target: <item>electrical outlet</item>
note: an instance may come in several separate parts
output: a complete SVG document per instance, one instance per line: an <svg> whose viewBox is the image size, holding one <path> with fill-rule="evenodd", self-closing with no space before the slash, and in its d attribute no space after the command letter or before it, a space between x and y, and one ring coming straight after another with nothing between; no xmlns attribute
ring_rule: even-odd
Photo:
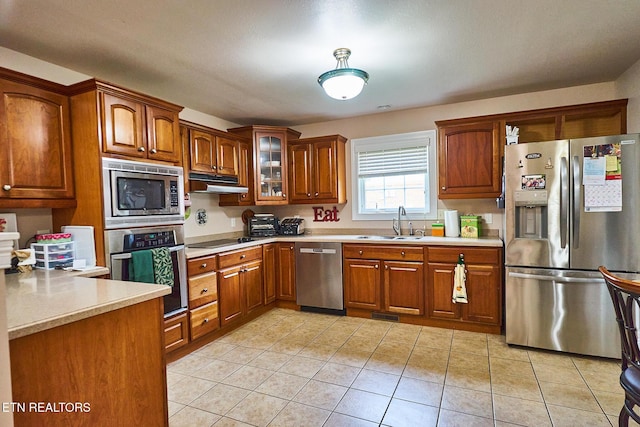
<svg viewBox="0 0 640 427"><path fill-rule="evenodd" d="M231 227L235 227L236 225L236 218L231 218Z"/></svg>
<svg viewBox="0 0 640 427"><path fill-rule="evenodd" d="M443 209L437 209L437 219L444 219L444 214L445 210Z"/></svg>
<svg viewBox="0 0 640 427"><path fill-rule="evenodd" d="M483 218L485 223L488 224L492 224L493 218L492 219L492 214L488 213L482 215Z"/></svg>

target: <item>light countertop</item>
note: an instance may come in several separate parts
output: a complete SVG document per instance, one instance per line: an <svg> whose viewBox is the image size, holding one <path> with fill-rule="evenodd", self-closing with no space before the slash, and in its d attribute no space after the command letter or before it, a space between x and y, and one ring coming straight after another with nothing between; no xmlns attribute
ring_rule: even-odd
<svg viewBox="0 0 640 427"><path fill-rule="evenodd" d="M494 237L469 238L453 237L444 237L426 236L422 237L412 236L403 236L391 237L352 235L312 235L290 236L279 235L281 236L262 238L254 238L253 241L241 243L233 243L222 246L207 248L195 248L191 247L187 243L186 255L188 259L200 257L233 250L241 249L263 244L277 242L336 242L341 243L405 245L434 246L462 246L485 247L503 247L503 242L500 238Z"/></svg>
<svg viewBox="0 0 640 427"><path fill-rule="evenodd" d="M101 267L91 271L69 272L57 270L43 270L37 269L27 273L5 274L6 288L7 324L10 340L73 322L166 295L171 292L169 286L83 277L87 275L100 276L109 272L107 268Z"/></svg>

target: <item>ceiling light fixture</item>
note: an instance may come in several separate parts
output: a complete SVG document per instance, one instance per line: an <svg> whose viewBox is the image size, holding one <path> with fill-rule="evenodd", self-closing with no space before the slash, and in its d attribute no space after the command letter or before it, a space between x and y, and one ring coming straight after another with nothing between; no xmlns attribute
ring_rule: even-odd
<svg viewBox="0 0 640 427"><path fill-rule="evenodd" d="M328 71L318 77L318 82L323 88L328 96L340 100L347 100L355 97L360 94L369 77L368 73L359 69L349 68L348 63L348 59L351 53L350 49L346 48L339 48L334 51L334 56L337 61L336 69Z"/></svg>

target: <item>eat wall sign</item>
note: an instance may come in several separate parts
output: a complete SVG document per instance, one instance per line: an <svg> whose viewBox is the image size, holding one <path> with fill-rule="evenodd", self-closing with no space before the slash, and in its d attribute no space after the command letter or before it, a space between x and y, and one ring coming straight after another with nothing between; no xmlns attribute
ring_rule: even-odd
<svg viewBox="0 0 640 427"><path fill-rule="evenodd" d="M316 222L337 222L341 219L338 218L338 211L336 206L334 206L333 209L324 209L324 207L313 207L314 218L313 221Z"/></svg>

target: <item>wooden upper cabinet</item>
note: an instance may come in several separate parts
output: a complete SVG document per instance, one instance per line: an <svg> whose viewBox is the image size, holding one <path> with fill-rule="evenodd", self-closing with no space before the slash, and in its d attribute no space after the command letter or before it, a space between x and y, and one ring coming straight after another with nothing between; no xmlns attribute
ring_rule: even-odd
<svg viewBox="0 0 640 427"><path fill-rule="evenodd" d="M103 131L104 141L103 150L109 153L125 155L129 157L146 158L146 147L144 127L144 104L105 93L101 93L101 98L103 118Z"/></svg>
<svg viewBox="0 0 640 427"><path fill-rule="evenodd" d="M503 148L506 143L506 125L517 126L519 130L519 143L623 134L627 133L627 99L617 100L475 117L435 122L438 128L439 184L439 199L492 198L500 195L501 179L500 181Z"/></svg>
<svg viewBox="0 0 640 427"><path fill-rule="evenodd" d="M564 139L605 136L610 135L625 134L627 130L627 99L616 100L538 110L525 111L503 115L499 117L501 124L501 141L505 141L506 134L505 129L506 125L519 127L519 143L535 142Z"/></svg>
<svg viewBox="0 0 640 427"><path fill-rule="evenodd" d="M223 132L208 128L191 124L187 125L183 122L184 129L189 133L189 146L184 148L189 154L189 161L190 171L219 176L238 176L238 140L230 137L225 136Z"/></svg>
<svg viewBox="0 0 640 427"><path fill-rule="evenodd" d="M179 134L179 127L178 112L155 106L147 105L146 107L148 154L149 159L171 162L180 162L181 150Z"/></svg>
<svg viewBox="0 0 640 427"><path fill-rule="evenodd" d="M249 197L255 205L276 205L287 204L289 199L288 191L287 156L288 141L300 138L300 133L286 127L264 126L259 125L228 129L229 132L253 141L253 149L249 176L253 181L252 193ZM224 200L226 205L232 204L228 200ZM247 204L240 201L234 204Z"/></svg>
<svg viewBox="0 0 640 427"><path fill-rule="evenodd" d="M452 124L445 122L437 122L438 127L439 183L439 198L443 199L454 198L491 198L499 196L501 188L500 145L499 120L458 124Z"/></svg>
<svg viewBox="0 0 640 427"><path fill-rule="evenodd" d="M214 173L215 157L215 140L213 135L193 129L189 131L190 171L208 173Z"/></svg>
<svg viewBox="0 0 640 427"><path fill-rule="evenodd" d="M288 176L290 192L289 203L346 203L346 175L345 152L346 138L339 135L333 135L321 137L290 141L288 149Z"/></svg>
<svg viewBox="0 0 640 427"><path fill-rule="evenodd" d="M218 135L215 137L216 143L216 153L217 171L219 175L225 175L238 176L238 140Z"/></svg>
<svg viewBox="0 0 640 427"><path fill-rule="evenodd" d="M219 206L249 206L254 205L254 181L252 173L253 169L252 162L252 144L242 138L238 143L238 186L247 187L249 192L245 193L233 194L219 194Z"/></svg>
<svg viewBox="0 0 640 427"><path fill-rule="evenodd" d="M102 131L103 142L102 149L104 153L124 156L134 159L145 159L175 163L182 163L182 156L178 114L181 108L167 103L161 106L154 99L124 91L120 92L110 87L100 89L98 93L101 107Z"/></svg>
<svg viewBox="0 0 640 427"><path fill-rule="evenodd" d="M0 77L5 77L5 71L7 79L0 78L0 91L2 98L0 105L0 143L3 149L0 171L0 208L23 207L75 207L71 148L69 98L65 95L45 88L45 83L40 84L39 79L25 77L24 82L19 79L24 75L14 74L7 70L1 70ZM58 87L52 84L52 88Z"/></svg>

